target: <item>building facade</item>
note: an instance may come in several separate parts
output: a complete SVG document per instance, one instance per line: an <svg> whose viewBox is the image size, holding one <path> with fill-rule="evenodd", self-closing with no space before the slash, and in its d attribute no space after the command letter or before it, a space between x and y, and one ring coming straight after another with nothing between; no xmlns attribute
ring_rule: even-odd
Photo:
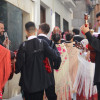
<svg viewBox="0 0 100 100"><path fill-rule="evenodd" d="M55 26L59 26L62 32L63 31L67 31L72 30L72 24L73 14L73 10L76 6L75 1L73 0L40 0L1 0L0 3L1 4L0 7L2 8L3 16L0 16L0 20L4 20L5 24L6 30L11 41L13 41L11 46L10 49L14 51L15 50L16 50L21 42L26 39L26 36L24 30L25 30L24 26L26 22L31 21L35 22L36 24L37 29L39 25L40 24L45 22L49 24L51 28L49 35L49 37L51 32Z"/></svg>

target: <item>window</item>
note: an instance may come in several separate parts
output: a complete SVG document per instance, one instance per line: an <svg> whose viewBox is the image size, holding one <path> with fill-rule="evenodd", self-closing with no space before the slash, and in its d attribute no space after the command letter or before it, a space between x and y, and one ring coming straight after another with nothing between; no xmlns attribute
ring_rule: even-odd
<svg viewBox="0 0 100 100"><path fill-rule="evenodd" d="M55 26L58 26L60 29L60 15L57 13L55 13Z"/></svg>
<svg viewBox="0 0 100 100"><path fill-rule="evenodd" d="M69 25L68 20L67 22L64 18L63 20L63 30L64 32L69 31Z"/></svg>

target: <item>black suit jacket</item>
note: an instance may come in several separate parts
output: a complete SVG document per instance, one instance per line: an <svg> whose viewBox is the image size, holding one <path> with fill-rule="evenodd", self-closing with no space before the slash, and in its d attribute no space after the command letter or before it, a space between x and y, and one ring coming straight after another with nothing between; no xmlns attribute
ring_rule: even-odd
<svg viewBox="0 0 100 100"><path fill-rule="evenodd" d="M57 60L53 60L51 56L49 56L50 66L51 64L52 69L52 73L49 74L50 76L51 81L52 85L56 85L55 84L54 76L53 69L58 69L60 66L61 62L61 58ZM58 51L54 43L46 37L44 36L38 36L39 39L43 39L44 40L51 46L52 44L52 48L58 52Z"/></svg>
<svg viewBox="0 0 100 100"><path fill-rule="evenodd" d="M58 69L59 68L61 63L61 59L59 59L59 61L51 59L53 58L49 56L50 61L51 63L51 67L54 69ZM55 45L52 41L53 40L49 40L47 37L43 36L38 36L39 39L42 39L46 41L49 45L50 46L55 50L58 52L58 51ZM54 64L53 65L53 63L54 63Z"/></svg>
<svg viewBox="0 0 100 100"><path fill-rule="evenodd" d="M20 86L23 88L21 89L29 93L33 93L38 92L47 88L50 86L51 86L51 81L49 75L46 70L43 62L44 58L44 55L45 53L48 58L50 54L52 58L52 59L57 60L55 59L60 59L59 51L58 53L57 51L52 49L48 44L47 42L43 40L39 41L40 40L36 38L31 40L25 41L25 42L21 44L20 48L19 48L16 60L15 69L15 73L17 73L21 72Z"/></svg>
<svg viewBox="0 0 100 100"><path fill-rule="evenodd" d="M81 42L84 38L80 36L74 36L74 37L73 41L77 40L75 41Z"/></svg>
<svg viewBox="0 0 100 100"><path fill-rule="evenodd" d="M90 32L88 32L87 31L86 36L91 46L95 49L96 53L95 64L95 71L94 80L94 84L98 84L99 83L100 85L100 40L92 36ZM87 67L88 67L88 66L87 65Z"/></svg>

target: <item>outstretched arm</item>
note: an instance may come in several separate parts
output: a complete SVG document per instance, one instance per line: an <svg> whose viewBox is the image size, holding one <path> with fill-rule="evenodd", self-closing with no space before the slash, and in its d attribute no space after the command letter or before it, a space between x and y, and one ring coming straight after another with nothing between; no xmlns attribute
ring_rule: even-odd
<svg viewBox="0 0 100 100"><path fill-rule="evenodd" d="M86 36L91 46L96 50L100 52L100 40L92 36L89 30L89 27L85 27L84 24L81 28L81 30Z"/></svg>

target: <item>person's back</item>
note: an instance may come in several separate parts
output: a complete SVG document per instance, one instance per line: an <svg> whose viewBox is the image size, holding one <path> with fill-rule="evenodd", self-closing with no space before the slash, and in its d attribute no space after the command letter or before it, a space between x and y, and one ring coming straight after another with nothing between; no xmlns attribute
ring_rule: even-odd
<svg viewBox="0 0 100 100"><path fill-rule="evenodd" d="M25 42L24 42L22 46L23 50L25 53L25 67L24 65L21 69L22 74L21 72L22 76L21 74L22 77L20 78L22 78L20 82L21 87L22 85L23 90L26 90L32 92L30 93L42 90L45 88L46 88L50 85L48 84L47 84L45 79L47 79L46 76L47 78L47 74L45 77L45 73L46 75L47 73L44 66L43 61L44 57L43 52L43 41L40 40L36 38L33 39ZM24 85L23 83L24 80ZM16 71L17 73L17 70Z"/></svg>
<svg viewBox="0 0 100 100"><path fill-rule="evenodd" d="M49 33L50 29L50 28L49 24L43 23L39 25L38 34L38 38L40 39L44 39L42 40L48 41L46 42L50 45L52 41L48 39L47 34Z"/></svg>
<svg viewBox="0 0 100 100"><path fill-rule="evenodd" d="M52 59L60 59L60 56L58 52L49 47L48 43L46 41L38 39L35 35L35 24L32 22L28 22L26 25L26 31L28 35L28 40L22 43L18 51L17 57L16 60L16 66L15 70L16 69L15 73L17 74L17 73L21 72L21 74L20 85L23 91L24 91L25 99L28 100L42 100L43 98L44 89L48 88L51 84L49 81L49 74L46 70L43 62L44 58L44 54L46 53L48 54L47 57L50 55L51 55ZM28 26L28 30L27 28Z"/></svg>
<svg viewBox="0 0 100 100"><path fill-rule="evenodd" d="M41 39L42 39L46 41L49 45L51 47L57 51L58 51L53 41L48 39L47 34L49 33L50 27L48 24L44 23L39 26L38 35L39 33L38 38ZM60 65L61 61L61 60L53 62L53 61L52 57L48 58L50 59L50 62L52 69L58 69ZM55 64L56 62L56 66Z"/></svg>
<svg viewBox="0 0 100 100"><path fill-rule="evenodd" d="M74 36L74 40L73 38L74 42L76 39L79 43L80 42L85 38L83 38L79 36Z"/></svg>
<svg viewBox="0 0 100 100"><path fill-rule="evenodd" d="M73 34L71 33L67 33L65 37L66 39L66 43L70 43L73 42Z"/></svg>
<svg viewBox="0 0 100 100"><path fill-rule="evenodd" d="M84 38L79 35L80 31L77 29L73 29L72 32L73 30L74 37L73 41L76 41L81 42Z"/></svg>
<svg viewBox="0 0 100 100"><path fill-rule="evenodd" d="M52 57L49 56L48 61L49 59L50 65L51 68L49 68L53 71L50 73L49 74L49 78L50 78L49 82L51 83L51 86L46 89L45 92L48 99L49 100L56 100L57 97L55 91L55 83L54 74L54 70L52 69L58 69L60 66L61 60L60 58L57 62L57 60L53 60ZM39 26L38 33L39 34L38 37L40 39L42 39L46 41L50 47L57 51L58 51L55 45L52 40L49 40L47 36L48 32L49 34L50 26L48 24L44 23L43 23Z"/></svg>

